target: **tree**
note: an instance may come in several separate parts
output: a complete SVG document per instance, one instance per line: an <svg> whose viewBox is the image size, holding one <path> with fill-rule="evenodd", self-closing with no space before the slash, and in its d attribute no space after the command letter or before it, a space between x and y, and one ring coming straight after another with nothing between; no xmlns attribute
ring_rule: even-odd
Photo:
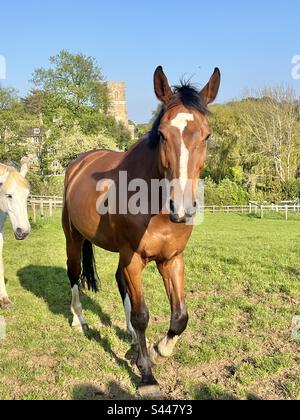
<svg viewBox="0 0 300 420"><path fill-rule="evenodd" d="M85 55L81 53L73 54L63 49L58 55L49 58L52 67L49 69L42 68L35 70L32 80L36 88L41 90L46 93L54 95L61 101L61 105L64 105L69 109L77 116L82 106L93 106L97 108L107 109L108 103L108 96L101 70L98 66L94 58Z"/></svg>
<svg viewBox="0 0 300 420"><path fill-rule="evenodd" d="M34 126L34 118L29 115L25 112L24 106L17 97L17 93L14 89L8 88L8 89L0 87L0 160L3 162L7 161L20 162L20 159L29 151L29 147L24 138L25 132Z"/></svg>
<svg viewBox="0 0 300 420"><path fill-rule="evenodd" d="M248 148L249 156L255 159L263 172L276 176L282 184L291 181L296 175L300 156L299 105L296 100L295 92L291 88L278 87L274 88L266 88L258 92L255 100L250 98L245 100L244 107L242 114L242 119L251 138L252 150Z"/></svg>
<svg viewBox="0 0 300 420"><path fill-rule="evenodd" d="M9 109L17 102L18 98L18 94L16 90L12 88L2 88L0 85L0 111L3 111Z"/></svg>

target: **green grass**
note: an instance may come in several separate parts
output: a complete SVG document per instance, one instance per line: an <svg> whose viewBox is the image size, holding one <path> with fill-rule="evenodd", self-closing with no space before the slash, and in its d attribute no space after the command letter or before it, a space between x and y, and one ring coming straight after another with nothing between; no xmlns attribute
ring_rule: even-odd
<svg viewBox="0 0 300 420"><path fill-rule="evenodd" d="M300 312L300 220L266 219L262 220L238 215L207 215L204 224L196 228L186 253L186 289L190 320L189 328L182 338L172 359L153 370L167 399L300 399L299 343L291 341L291 319ZM16 306L14 311L0 313L7 320L7 339L0 342L0 399L134 399L139 378L137 370L131 366L129 354L130 344L126 333L123 310L114 279L114 273L117 267L117 256L97 249L97 262L102 284L102 291L96 296L86 292L82 300L91 330L87 338L77 334L70 329L70 289L65 269L65 245L58 214L53 219L37 224L30 238L24 243L16 242L9 227L5 248L6 277L9 294ZM162 282L153 264L145 270L144 285L151 315L148 337L152 341L159 339L168 330L170 311Z"/></svg>

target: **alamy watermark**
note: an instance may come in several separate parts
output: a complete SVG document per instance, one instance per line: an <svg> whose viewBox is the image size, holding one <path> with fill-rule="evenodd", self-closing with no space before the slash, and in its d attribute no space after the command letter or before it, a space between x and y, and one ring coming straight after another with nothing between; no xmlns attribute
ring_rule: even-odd
<svg viewBox="0 0 300 420"><path fill-rule="evenodd" d="M296 55L292 58L292 62L293 66L291 74L293 79L296 80L300 80L300 55Z"/></svg>
<svg viewBox="0 0 300 420"><path fill-rule="evenodd" d="M101 216L110 215L129 215L133 216L144 215L149 215L153 216L161 214L168 215L173 222L177 222L184 223L188 225L198 225L202 223L204 218L204 181L200 180L194 181L189 179L184 183L180 180L175 179L171 181L164 179L153 179L148 182L143 179L128 179L128 173L125 171L120 171L118 180L108 179L103 179L98 182L96 191L100 193L97 202L97 211Z"/></svg>
<svg viewBox="0 0 300 420"><path fill-rule="evenodd" d="M6 60L4 56L0 55L0 80L5 80L6 78Z"/></svg>

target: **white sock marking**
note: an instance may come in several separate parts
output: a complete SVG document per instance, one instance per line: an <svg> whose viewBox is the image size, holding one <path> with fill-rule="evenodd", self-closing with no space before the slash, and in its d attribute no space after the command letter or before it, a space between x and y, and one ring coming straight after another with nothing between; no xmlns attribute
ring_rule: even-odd
<svg viewBox="0 0 300 420"><path fill-rule="evenodd" d="M179 338L178 336L177 336L172 339L166 337L158 344L158 348L160 355L167 358L167 357L171 357L172 355Z"/></svg>
<svg viewBox="0 0 300 420"><path fill-rule="evenodd" d="M78 286L76 285L75 285L72 290L72 300L71 309L74 316L72 326L75 327L82 326L87 324L83 316L82 310L82 306L80 301L79 290Z"/></svg>

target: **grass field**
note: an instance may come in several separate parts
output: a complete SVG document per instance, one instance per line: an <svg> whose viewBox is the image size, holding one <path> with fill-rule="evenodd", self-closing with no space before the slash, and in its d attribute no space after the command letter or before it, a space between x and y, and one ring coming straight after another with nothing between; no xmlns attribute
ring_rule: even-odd
<svg viewBox="0 0 300 420"><path fill-rule="evenodd" d="M207 215L204 224L196 228L191 242L186 252L186 289L190 320L189 328L182 338L173 358L155 369L156 376L161 385L164 396L169 399L300 399L300 343L291 341L291 325L293 317L300 314L300 220L260 220L244 215ZM96 296L85 292L83 303L91 330L87 338L73 332L70 327L70 289L65 270L64 238L60 226L59 214L50 221L45 221L33 230L31 237L24 243L15 242L9 226L5 251L6 277L9 294L16 307L13 311L0 313L7 321L7 339L0 342L0 399L135 399L139 376L137 370L131 365L129 336L124 332L125 324L123 310L114 279L118 257L99 250L97 254L98 269L102 282L102 291ZM151 341L161 338L168 329L170 315L168 304L162 283L154 265L150 265L145 272L144 279L147 300L151 313L151 320L148 336Z"/></svg>

